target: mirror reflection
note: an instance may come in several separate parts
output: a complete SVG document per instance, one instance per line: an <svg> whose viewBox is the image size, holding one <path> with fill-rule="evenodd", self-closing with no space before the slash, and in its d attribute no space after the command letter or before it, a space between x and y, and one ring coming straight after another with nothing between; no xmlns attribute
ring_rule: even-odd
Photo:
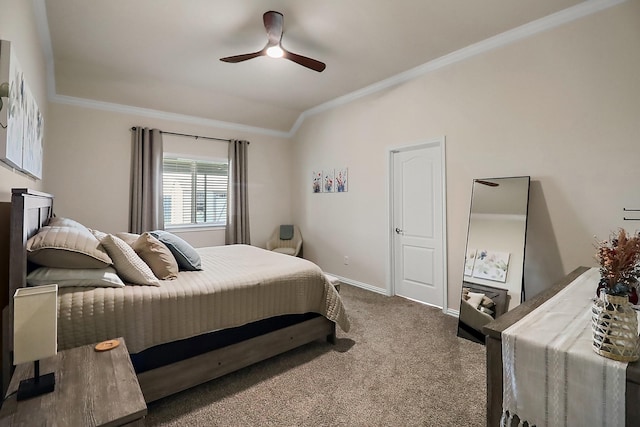
<svg viewBox="0 0 640 427"><path fill-rule="evenodd" d="M524 261L530 177L516 177L475 179L473 183L464 266L464 274L459 315L458 336L484 343L483 326L519 304L523 298Z"/></svg>

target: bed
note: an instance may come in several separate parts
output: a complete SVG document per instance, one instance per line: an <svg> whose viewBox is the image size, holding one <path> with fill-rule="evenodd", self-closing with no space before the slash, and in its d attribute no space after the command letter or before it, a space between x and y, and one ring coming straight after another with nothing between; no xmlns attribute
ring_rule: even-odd
<svg viewBox="0 0 640 427"><path fill-rule="evenodd" d="M197 249L202 262L202 271L181 271L175 280L160 281L157 286L92 287L59 287L58 347L62 350L121 336L125 338L146 401L150 402L183 390L318 339L334 341L336 324L344 330L349 330L349 321L337 291L317 266L306 260L275 253L247 245L224 246ZM12 296L17 288L26 286L27 273L34 268L27 259L26 243L53 217L53 195L26 189L13 189L12 196L10 259L9 304L3 312L3 385L6 390L12 369L11 363L13 306Z"/></svg>

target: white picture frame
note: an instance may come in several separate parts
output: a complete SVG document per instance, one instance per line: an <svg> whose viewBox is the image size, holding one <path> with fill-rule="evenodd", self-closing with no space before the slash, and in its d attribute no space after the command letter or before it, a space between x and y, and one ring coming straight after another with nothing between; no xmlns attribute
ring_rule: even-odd
<svg viewBox="0 0 640 427"><path fill-rule="evenodd" d="M506 252L500 252L488 250L478 250L476 254L473 269L473 277L505 283L507 279L508 267L509 263L510 253Z"/></svg>
<svg viewBox="0 0 640 427"><path fill-rule="evenodd" d="M320 193L322 192L323 182L322 175L323 177L323 171L318 170L314 170L313 172L312 170L312 193Z"/></svg>
<svg viewBox="0 0 640 427"><path fill-rule="evenodd" d="M335 190L334 169L325 169L327 170L323 170L322 179L322 192L327 193L331 193L335 192Z"/></svg>
<svg viewBox="0 0 640 427"><path fill-rule="evenodd" d="M335 191L340 193L344 192L348 192L348 167L340 168L335 169Z"/></svg>
<svg viewBox="0 0 640 427"><path fill-rule="evenodd" d="M24 79L23 74L10 42L5 40L0 40L0 85L4 84L8 84L8 97L3 99L3 106L0 112L0 153L0 160L12 167L22 170L23 162L24 103L24 93L22 89L24 86Z"/></svg>
<svg viewBox="0 0 640 427"><path fill-rule="evenodd" d="M0 85L8 83L8 97L3 100L3 107L0 112L0 160L12 167L17 169L37 179L42 179L43 146L44 120L36 101L24 77L23 73L11 43L5 40L0 40Z"/></svg>

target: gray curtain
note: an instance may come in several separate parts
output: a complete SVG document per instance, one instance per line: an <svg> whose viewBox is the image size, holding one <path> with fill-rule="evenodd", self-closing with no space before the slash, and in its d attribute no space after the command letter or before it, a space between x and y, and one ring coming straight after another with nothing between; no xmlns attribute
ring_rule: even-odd
<svg viewBox="0 0 640 427"><path fill-rule="evenodd" d="M249 214L248 197L248 182L247 178L248 162L248 141L232 140L229 144L229 175L227 201L227 211L226 244L250 244Z"/></svg>
<svg viewBox="0 0 640 427"><path fill-rule="evenodd" d="M133 153L132 158L131 206L129 232L138 233L164 228L162 185L163 149L161 132L157 129L135 127L132 132Z"/></svg>

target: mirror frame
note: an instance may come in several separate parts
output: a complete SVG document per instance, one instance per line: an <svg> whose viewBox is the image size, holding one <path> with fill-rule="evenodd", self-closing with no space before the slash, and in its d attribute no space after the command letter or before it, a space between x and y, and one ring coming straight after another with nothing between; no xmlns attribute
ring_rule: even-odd
<svg viewBox="0 0 640 427"><path fill-rule="evenodd" d="M496 282L496 286L488 285L486 280L479 283L467 281L464 273L466 265L471 229L471 222L476 191L476 183L490 185L495 181L510 179L526 179L526 200L522 250L522 268L520 280L520 297L518 303L514 307L518 305L524 300L525 282L524 274L526 245L528 225L529 204L531 180L530 176L511 176L507 177L482 178L473 180L471 200L470 204L463 270L463 279L460 300L460 306L457 336L484 344L484 334L479 330L467 324L462 321L463 313L467 316L474 316L473 322L477 324L495 319L509 310L511 296L508 290L499 286L500 282ZM493 315L481 308L476 310L472 305L465 306L463 302L465 288L479 293L483 293L495 303ZM468 309L481 312L477 315Z"/></svg>

